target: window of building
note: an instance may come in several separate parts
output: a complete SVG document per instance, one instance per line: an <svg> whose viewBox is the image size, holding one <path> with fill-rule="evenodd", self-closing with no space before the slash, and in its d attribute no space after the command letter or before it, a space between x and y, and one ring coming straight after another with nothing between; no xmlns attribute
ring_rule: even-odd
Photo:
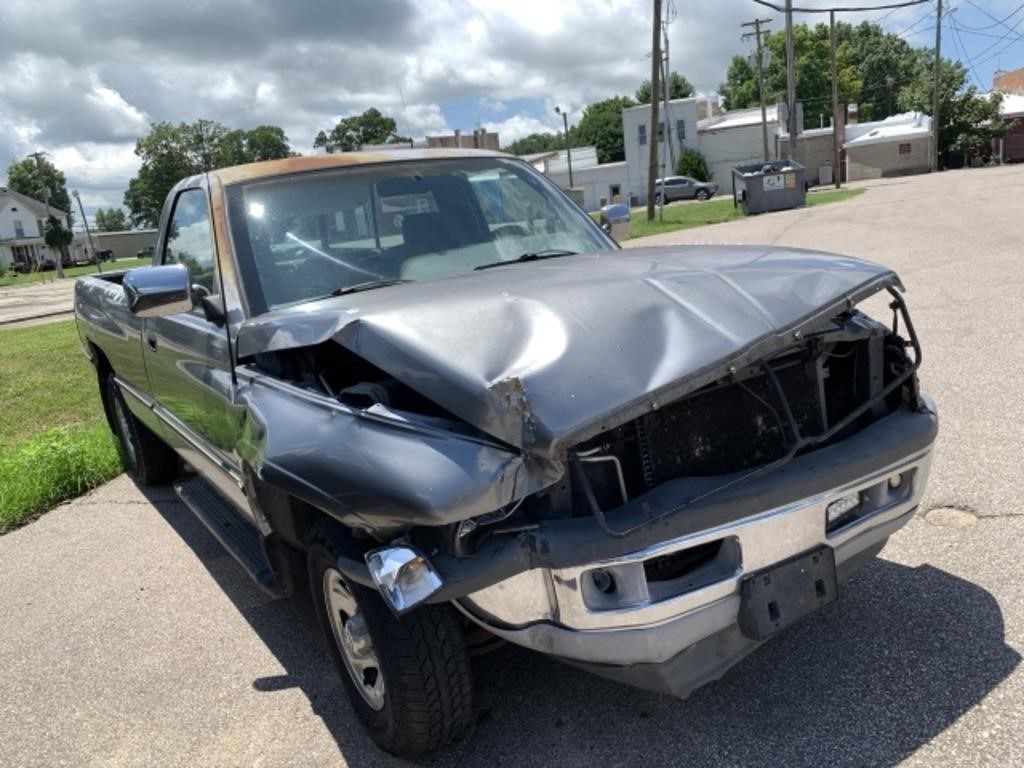
<svg viewBox="0 0 1024 768"><path fill-rule="evenodd" d="M900 155L911 154L912 151L912 147L910 143L900 143L898 151Z"/></svg>
<svg viewBox="0 0 1024 768"><path fill-rule="evenodd" d="M663 122L659 122L658 127L657 141L660 143L664 141L664 136L665 126Z"/></svg>
<svg viewBox="0 0 1024 768"><path fill-rule="evenodd" d="M646 145L647 141L647 133L645 124L639 124L638 127L638 141L640 145Z"/></svg>
<svg viewBox="0 0 1024 768"><path fill-rule="evenodd" d="M680 145L683 144L686 137L685 124L685 120L676 120L676 130L677 140Z"/></svg>
<svg viewBox="0 0 1024 768"><path fill-rule="evenodd" d="M164 254L163 264L181 263L188 266L192 283L200 285L212 293L217 293L214 289L214 252L206 194L202 189L189 189L180 193L176 201Z"/></svg>
<svg viewBox="0 0 1024 768"><path fill-rule="evenodd" d="M46 228L46 221L41 218L37 220L37 225L39 236L41 237L45 236Z"/></svg>
<svg viewBox="0 0 1024 768"><path fill-rule="evenodd" d="M613 184L609 186L609 202L617 202L621 195L621 186L618 184Z"/></svg>
<svg viewBox="0 0 1024 768"><path fill-rule="evenodd" d="M25 236L22 220L14 220L13 223L16 238L24 238Z"/></svg>

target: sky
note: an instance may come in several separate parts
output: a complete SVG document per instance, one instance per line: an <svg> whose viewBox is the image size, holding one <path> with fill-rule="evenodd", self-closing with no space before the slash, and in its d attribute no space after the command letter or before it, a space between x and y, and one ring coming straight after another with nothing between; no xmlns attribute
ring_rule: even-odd
<svg viewBox="0 0 1024 768"><path fill-rule="evenodd" d="M573 123L587 104L617 94L631 95L650 72L652 0L225 0L142 1L138 0L0 0L0 169L34 151L43 150L67 176L69 188L79 190L89 216L96 207L121 206L123 192L138 166L133 143L154 122L209 118L240 129L268 123L283 126L296 152L311 152L314 134L372 106L396 118L400 134L418 137L480 127L498 131L503 145L530 132L558 130L562 124L554 106L568 110ZM741 41L741 23L757 17L773 19L770 29L782 29L782 16L750 0L673 0L676 15L669 28L671 64L704 93L717 90L733 54L750 52L750 43ZM981 90L989 90L994 70L1024 66L1024 4L1018 0L945 0L956 9L943 21L944 54L971 66L971 81ZM849 22L872 18L917 46L934 44L934 0L915 7L842 16ZM828 7L830 0L799 0L800 7ZM842 4L879 5L887 0L851 0ZM797 20L827 20L827 16L806 15Z"/></svg>

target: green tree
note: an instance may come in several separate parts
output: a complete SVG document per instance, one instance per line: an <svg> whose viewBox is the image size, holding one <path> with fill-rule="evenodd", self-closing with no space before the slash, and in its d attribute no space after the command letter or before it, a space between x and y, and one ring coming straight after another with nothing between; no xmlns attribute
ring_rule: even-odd
<svg viewBox="0 0 1024 768"><path fill-rule="evenodd" d="M395 119L384 115L375 108L370 108L361 114L341 119L329 132L319 131L314 142L314 147L326 149L328 153L339 152L358 151L363 144L385 144L397 137L397 125Z"/></svg>
<svg viewBox="0 0 1024 768"><path fill-rule="evenodd" d="M635 104L629 97L616 96L590 105L585 108L579 123L570 134L574 145L596 147L599 163L617 162L625 159L622 113L625 109Z"/></svg>
<svg viewBox="0 0 1024 768"><path fill-rule="evenodd" d="M115 208L111 207L108 211L100 207L96 211L94 219L94 226L97 231L104 232L113 232L126 230L130 228L130 223L124 211L120 208Z"/></svg>
<svg viewBox="0 0 1024 768"><path fill-rule="evenodd" d="M1004 134L1009 128L999 117L1001 96L992 97L981 95L967 81L967 70L961 63L942 59L939 72L940 104L939 156L962 155L966 161L976 156L986 156L990 153L993 140ZM914 79L900 91L899 104L901 109L929 113L933 112L934 62L933 52L921 48L917 53Z"/></svg>
<svg viewBox="0 0 1024 768"><path fill-rule="evenodd" d="M216 137L213 167L222 167L282 158L294 155L289 145L287 137L281 127L265 125L249 130L229 130Z"/></svg>
<svg viewBox="0 0 1024 768"><path fill-rule="evenodd" d="M274 126L260 126L251 130L231 130L218 122L202 119L189 124L162 122L151 125L149 134L137 140L135 154L143 160L139 171L130 181L123 198L134 225L153 227L157 225L166 196L173 186L183 178L215 168L291 156L292 152L282 128Z"/></svg>
<svg viewBox="0 0 1024 768"><path fill-rule="evenodd" d="M48 159L40 155L37 159L34 155L11 164L8 169L7 187L12 191L25 195L41 202L48 202L53 207L71 215L71 201L67 189L65 175Z"/></svg>
<svg viewBox="0 0 1024 768"><path fill-rule="evenodd" d="M669 99L676 99L687 98L695 94L695 89L688 79L675 71L671 71L668 77L669 91ZM651 80L645 79L635 94L636 101L640 104L649 104L651 100ZM661 93L658 98L662 98Z"/></svg>
<svg viewBox="0 0 1024 768"><path fill-rule="evenodd" d="M678 175L687 176L699 181L706 182L711 180L711 175L705 159L701 153L693 149L687 148L682 152L677 163L676 172Z"/></svg>
<svg viewBox="0 0 1024 768"><path fill-rule="evenodd" d="M797 100L804 103L805 125L817 127L820 118L831 116L831 76L829 28L822 23L813 27L798 25L794 27L794 45ZM737 109L753 107L759 105L758 69L742 56L734 56L730 64L725 81L719 88L727 109ZM764 46L768 53L768 63L765 74L765 98L770 104L786 93L785 32L779 31L765 35ZM850 41L840 38L837 53L838 89L840 103L858 103L863 87L863 83L855 61L856 52Z"/></svg>
<svg viewBox="0 0 1024 768"><path fill-rule="evenodd" d="M564 135L556 133L545 133L539 132L530 134L510 143L503 150L514 155L526 155L565 149Z"/></svg>
<svg viewBox="0 0 1024 768"><path fill-rule="evenodd" d="M71 230L64 227L60 220L55 216L51 215L47 219L44 230L44 242L52 249L57 251L56 268L59 277L64 278L62 260L66 254L66 250L73 240L73 234Z"/></svg>

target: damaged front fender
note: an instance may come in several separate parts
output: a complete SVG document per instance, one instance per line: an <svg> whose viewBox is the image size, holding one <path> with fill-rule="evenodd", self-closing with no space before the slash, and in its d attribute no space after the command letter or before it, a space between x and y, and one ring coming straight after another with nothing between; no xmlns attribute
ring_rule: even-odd
<svg viewBox="0 0 1024 768"><path fill-rule="evenodd" d="M243 385L239 394L247 416L238 448L239 455L263 481L331 515L350 527L363 529L378 537L385 537L414 525L440 526L491 512L557 482L565 472L565 465L484 439L442 428L436 419L425 419L384 408L360 410L256 372L239 369Z"/></svg>

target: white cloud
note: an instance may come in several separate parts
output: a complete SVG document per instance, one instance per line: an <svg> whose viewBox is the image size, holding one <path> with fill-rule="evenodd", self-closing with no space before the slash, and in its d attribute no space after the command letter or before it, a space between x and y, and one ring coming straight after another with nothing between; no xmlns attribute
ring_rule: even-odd
<svg viewBox="0 0 1024 768"><path fill-rule="evenodd" d="M563 129L552 122L547 123L533 117L520 115L516 115L502 121L496 122L485 122L481 125L489 132L498 132L503 146L533 133L559 132Z"/></svg>
<svg viewBox="0 0 1024 768"><path fill-rule="evenodd" d="M499 132L505 144L532 132L562 129L554 105L567 109L574 123L587 103L614 95L631 95L650 72L651 3L645 0L305 0L301 7L269 0L181 0L172 4L133 0L52 0L41 28L38 0L1 0L0 49L0 163L42 148L60 160L71 185L108 194L106 205L117 204L138 163L131 150L150 122L213 119L241 129L261 124L282 125L296 150L310 152L314 135L341 117L375 107L395 118L401 133L417 137L481 125ZM749 44L740 41L741 22L768 14L781 29L781 17L748 0L678 1L678 19L670 26L672 65L704 92L718 89L732 54L747 52ZM895 32L928 13L928 6L894 12L885 24ZM985 7L1005 15L1018 0L990 0ZM878 14L844 16L845 21L879 18ZM823 6L832 0L803 0L802 5Z"/></svg>

